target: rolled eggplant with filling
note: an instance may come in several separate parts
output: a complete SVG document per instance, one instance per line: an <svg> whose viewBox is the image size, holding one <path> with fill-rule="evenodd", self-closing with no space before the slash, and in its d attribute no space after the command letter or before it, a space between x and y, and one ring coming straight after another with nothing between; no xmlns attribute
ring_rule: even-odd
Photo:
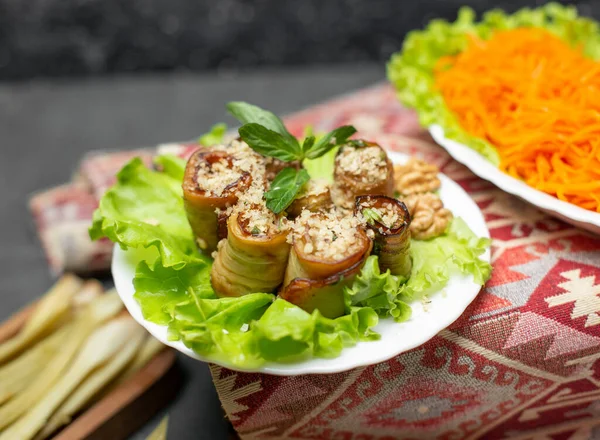
<svg viewBox="0 0 600 440"><path fill-rule="evenodd" d="M308 312L318 309L327 318L335 318L344 314L343 288L351 283L362 267L372 248L372 243L359 219L354 216L342 216L334 211L313 213L305 209L294 222L290 236L292 243L292 248L285 273L284 282L279 294L284 299L300 307Z"/></svg>
<svg viewBox="0 0 600 440"><path fill-rule="evenodd" d="M305 185L305 187L286 210L289 218L295 218L301 214L304 209L312 212L324 211L330 209L333 205L329 186L326 181L320 180L311 180Z"/></svg>
<svg viewBox="0 0 600 440"><path fill-rule="evenodd" d="M391 274L405 277L409 277L412 267L412 262L409 252L411 235L410 231L411 217L405 204L397 199L385 196L358 196L355 202L355 215L363 218L368 229L368 233L374 239L373 253L378 256L379 266L382 272L389 269Z"/></svg>
<svg viewBox="0 0 600 440"><path fill-rule="evenodd" d="M196 237L198 245L205 253L209 254L215 250L219 239L218 217L220 212L225 211L236 203L241 194L248 190L253 181L264 179L264 169L259 169L260 165L255 153L246 146L238 142L233 146L222 149L201 149L194 153L187 162L183 184L183 194L184 204L188 220Z"/></svg>
<svg viewBox="0 0 600 440"><path fill-rule="evenodd" d="M333 200L336 205L346 209L354 209L355 197L363 195L378 195L393 196L394 188L394 176L393 165L384 149L376 143L359 140L350 142L340 148L335 158L334 179L334 184L331 191Z"/></svg>
<svg viewBox="0 0 600 440"><path fill-rule="evenodd" d="M219 297L238 297L246 294L259 292L264 293L274 292L282 283L290 251L290 244L286 241L289 230L288 222L285 217L275 215L262 204L247 205L242 203L234 208L227 221L227 238L219 242L211 272L211 284Z"/></svg>

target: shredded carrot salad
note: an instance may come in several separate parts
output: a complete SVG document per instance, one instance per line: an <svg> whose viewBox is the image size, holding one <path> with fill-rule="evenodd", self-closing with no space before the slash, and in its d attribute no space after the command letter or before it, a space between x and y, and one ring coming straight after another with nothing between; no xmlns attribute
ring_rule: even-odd
<svg viewBox="0 0 600 440"><path fill-rule="evenodd" d="M436 65L435 82L448 107L456 116L463 129L471 135L485 139L496 148L500 157L500 168L509 174L523 180L532 187L584 208L600 212L600 63L584 56L582 52L541 28L520 28L515 30L497 31L488 41L472 37L466 49L458 55L441 58Z"/></svg>

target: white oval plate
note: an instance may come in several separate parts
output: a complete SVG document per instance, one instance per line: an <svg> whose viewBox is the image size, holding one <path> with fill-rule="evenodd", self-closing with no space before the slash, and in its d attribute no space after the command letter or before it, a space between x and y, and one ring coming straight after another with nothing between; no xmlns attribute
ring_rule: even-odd
<svg viewBox="0 0 600 440"><path fill-rule="evenodd" d="M558 217L566 222L600 235L600 214L574 205L537 190L523 182L503 172L476 151L460 143L445 137L443 128L438 125L430 125L429 131L434 140L440 145L457 161L463 164L478 176L492 183L504 191L525 200L548 214Z"/></svg>
<svg viewBox="0 0 600 440"><path fill-rule="evenodd" d="M298 363L267 363L257 369L244 370L223 362L217 362L197 354L188 348L180 341L168 341L167 336L167 327L146 321L134 296L133 280L137 263L134 256L135 252L123 251L117 244L114 249L112 272L116 288L129 313L155 337L162 342L189 356L205 362L213 362L238 371L258 372L286 376L319 373L336 373L359 367L383 362L401 353L421 345L426 342L457 319L480 292L480 286L473 282L471 277L462 277L458 276L451 278L445 290L432 295L426 312L421 301L410 303L413 310L411 319L402 323L396 323L390 319L382 319L374 329L382 335L380 341L360 342L356 346L344 349L339 357L332 359L312 358ZM477 206L458 184L441 174L440 196L447 208L457 216L461 217L478 236L489 237L489 233L481 212ZM395 163L405 162L409 156L397 153L388 153ZM490 262L490 254L489 249L481 258Z"/></svg>

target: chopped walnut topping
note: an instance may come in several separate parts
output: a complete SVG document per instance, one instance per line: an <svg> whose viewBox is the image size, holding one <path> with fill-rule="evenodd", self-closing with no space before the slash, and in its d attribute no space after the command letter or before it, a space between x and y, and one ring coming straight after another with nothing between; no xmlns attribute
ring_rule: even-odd
<svg viewBox="0 0 600 440"><path fill-rule="evenodd" d="M416 239L420 239L424 240L436 237L444 233L453 217L452 212L443 207L443 203L439 197L433 193L426 193L424 194L413 194L404 198L403 201L411 214L412 220L410 227L411 234Z"/></svg>
<svg viewBox="0 0 600 440"><path fill-rule="evenodd" d="M350 146L344 146L336 158L336 164L342 172L362 181L362 183L371 184L379 182L386 179L387 175L387 154L378 146L369 146L362 148L357 148Z"/></svg>
<svg viewBox="0 0 600 440"><path fill-rule="evenodd" d="M357 216L364 224L374 224L374 220L378 222L389 229L394 229L401 226L403 220L400 216L397 208L390 203L387 202L380 206L371 206L371 207L363 205Z"/></svg>
<svg viewBox="0 0 600 440"><path fill-rule="evenodd" d="M414 158L412 158L404 164L394 166L394 172L395 188L400 194L405 195L424 193L437 190L440 186L440 181L437 175L439 170L435 165L429 164L422 160Z"/></svg>
<svg viewBox="0 0 600 440"><path fill-rule="evenodd" d="M227 145L218 145L211 147L211 151L222 151L227 153L227 157L213 163L201 162L198 167L197 176L197 180L199 187L205 191L208 196L221 196L226 188L231 184L239 180L244 173L249 173L256 184L264 184L265 168L260 155L252 150L246 143L235 140ZM238 192L235 196L239 197L242 192Z"/></svg>
<svg viewBox="0 0 600 440"><path fill-rule="evenodd" d="M287 218L275 214L265 206L264 202L254 204L239 204L232 210L238 213L238 217L243 223L246 232L254 236L260 236L272 234L277 234L288 230L289 226Z"/></svg>
<svg viewBox="0 0 600 440"><path fill-rule="evenodd" d="M327 181L320 179L311 179L301 190L296 197L297 199L309 196L319 195L325 193L331 189Z"/></svg>
<svg viewBox="0 0 600 440"><path fill-rule="evenodd" d="M331 258L342 259L360 250L363 244L359 238L360 221L354 215L346 216L334 209L328 212L313 213L305 209L292 225L292 233L288 237L288 242L295 243L302 247L302 252L321 258Z"/></svg>

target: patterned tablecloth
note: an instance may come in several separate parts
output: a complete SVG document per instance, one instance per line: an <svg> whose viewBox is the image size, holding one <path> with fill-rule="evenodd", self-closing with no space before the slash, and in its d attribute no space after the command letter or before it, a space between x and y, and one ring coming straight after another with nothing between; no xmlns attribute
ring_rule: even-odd
<svg viewBox="0 0 600 440"><path fill-rule="evenodd" d="M454 439L471 438L600 439L600 400L600 239L548 216L480 179L452 159L438 146L430 142L419 128L414 115L399 105L391 88L383 84L290 116L286 121L294 134L301 134L307 124L320 132L348 122L357 127L361 136L378 142L386 148L419 156L436 164L468 192L482 210L493 238L493 276L477 298L458 320L423 346L400 355L387 362L338 374L284 377L236 372L213 365L211 371L224 408L242 439L284 438L305 439Z"/></svg>

